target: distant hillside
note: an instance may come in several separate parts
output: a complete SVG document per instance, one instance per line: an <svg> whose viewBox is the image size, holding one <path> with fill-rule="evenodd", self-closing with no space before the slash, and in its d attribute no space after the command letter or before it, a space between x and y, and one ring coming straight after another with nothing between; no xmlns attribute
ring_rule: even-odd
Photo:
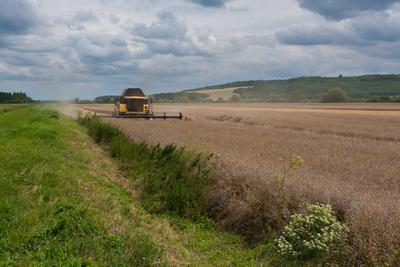
<svg viewBox="0 0 400 267"><path fill-rule="evenodd" d="M151 96L155 103L156 102L163 102L161 103L176 102L182 103L189 102L203 102L207 101L208 96L209 95L200 93L184 91L184 92L169 93L165 93L155 94Z"/></svg>
<svg viewBox="0 0 400 267"><path fill-rule="evenodd" d="M100 96L95 98L94 101L96 103L114 103L116 100L118 96L114 95L107 95L105 96Z"/></svg>
<svg viewBox="0 0 400 267"><path fill-rule="evenodd" d="M400 75L396 74L388 75L369 75L349 77L305 77L283 80L262 80L240 81L224 84L187 90L178 93L158 94L153 96L156 102L192 102L196 101L221 102L227 101L236 102L318 102L330 89L339 88L344 91L350 101L392 102L400 101ZM219 94L225 97L215 98L215 91L223 89L232 93L231 98L227 100L228 94ZM202 96L196 96L200 91ZM207 95L208 89L212 91Z"/></svg>

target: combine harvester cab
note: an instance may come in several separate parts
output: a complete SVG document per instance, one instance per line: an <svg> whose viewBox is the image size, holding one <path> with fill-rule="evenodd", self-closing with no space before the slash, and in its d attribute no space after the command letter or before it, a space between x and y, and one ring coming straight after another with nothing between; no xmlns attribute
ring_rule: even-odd
<svg viewBox="0 0 400 267"><path fill-rule="evenodd" d="M183 117L182 113L176 114L177 115L163 113L159 114L154 113L153 108L152 99L144 95L143 91L139 88L128 88L123 91L121 95L117 100L115 104L113 113L113 117L122 118L132 118L155 119L182 119Z"/></svg>

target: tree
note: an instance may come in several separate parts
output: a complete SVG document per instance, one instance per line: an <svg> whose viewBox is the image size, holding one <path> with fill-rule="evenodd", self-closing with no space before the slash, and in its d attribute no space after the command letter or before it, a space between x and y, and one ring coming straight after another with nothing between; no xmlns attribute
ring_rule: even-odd
<svg viewBox="0 0 400 267"><path fill-rule="evenodd" d="M322 96L321 101L323 103L337 103L346 102L347 97L344 91L339 88L332 88L334 89L330 89L326 94Z"/></svg>
<svg viewBox="0 0 400 267"><path fill-rule="evenodd" d="M34 101L24 93L20 92L9 93L7 92L0 92L0 103L11 103L18 104L27 103L31 103Z"/></svg>

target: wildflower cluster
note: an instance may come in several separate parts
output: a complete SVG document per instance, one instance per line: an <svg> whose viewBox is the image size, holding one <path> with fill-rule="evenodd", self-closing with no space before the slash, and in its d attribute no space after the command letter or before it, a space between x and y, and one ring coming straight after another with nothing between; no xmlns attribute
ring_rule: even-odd
<svg viewBox="0 0 400 267"><path fill-rule="evenodd" d="M301 259L308 259L337 255L343 252L346 242L348 232L348 228L343 224L337 220L335 214L330 205L317 204L307 205L308 215L296 214L291 216L289 224L285 228L283 235L277 238L276 242L279 253L290 258Z"/></svg>

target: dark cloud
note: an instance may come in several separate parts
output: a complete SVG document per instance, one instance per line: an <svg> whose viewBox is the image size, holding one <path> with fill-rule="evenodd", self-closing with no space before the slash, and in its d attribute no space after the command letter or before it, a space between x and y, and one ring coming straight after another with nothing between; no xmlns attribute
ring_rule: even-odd
<svg viewBox="0 0 400 267"><path fill-rule="evenodd" d="M361 47L360 50L361 52L370 56L378 59L379 63L383 64L392 64L391 61L392 60L398 61L400 58L400 42L395 42L397 43L379 43L373 46L367 47ZM394 71L398 74L398 69Z"/></svg>
<svg viewBox="0 0 400 267"><path fill-rule="evenodd" d="M82 72L93 75L112 75L126 72L126 68L132 68L133 64L128 62L132 60L132 56L127 46L126 41L122 38L114 36L102 35L97 35L85 33L75 35L70 35L66 42L67 51L66 51L64 56L69 59L68 61L70 65L75 65L78 72Z"/></svg>
<svg viewBox="0 0 400 267"><path fill-rule="evenodd" d="M358 42L358 38L353 34L353 32L338 28L324 26L320 26L306 27L297 27L289 29L290 30L281 31L276 34L277 38L281 43L291 45L309 46L314 45L338 45Z"/></svg>
<svg viewBox="0 0 400 267"><path fill-rule="evenodd" d="M112 14L110 14L109 17L111 23L116 24L120 22L120 20L116 15Z"/></svg>
<svg viewBox="0 0 400 267"><path fill-rule="evenodd" d="M33 4L30 0L0 0L0 34L14 35L26 33L35 26L38 22L38 17Z"/></svg>
<svg viewBox="0 0 400 267"><path fill-rule="evenodd" d="M132 33L135 37L136 41L144 44L147 49L147 52L151 55L157 54L168 55L173 55L178 57L187 56L199 56L206 57L211 55L207 51L206 46L210 40L202 36L189 36L186 24L178 20L173 13L164 11L158 14L156 21L149 25L143 24L139 24L133 27Z"/></svg>
<svg viewBox="0 0 400 267"><path fill-rule="evenodd" d="M98 20L98 18L96 14L92 11L77 11L73 16L66 18L59 18L55 20L55 23L58 24L63 25L74 31L82 31L86 30L85 23L94 22Z"/></svg>
<svg viewBox="0 0 400 267"><path fill-rule="evenodd" d="M187 28L185 24L179 21L173 13L164 11L157 15L157 21L148 26L149 25L143 24L138 24L134 27L133 31L135 35L148 39L182 39L186 36L187 32Z"/></svg>
<svg viewBox="0 0 400 267"><path fill-rule="evenodd" d="M338 20L349 18L353 17L364 11L381 11L386 9L392 5L400 2L399 0L297 0L302 8L306 9L319 14L329 19Z"/></svg>
<svg viewBox="0 0 400 267"><path fill-rule="evenodd" d="M201 5L207 7L223 7L228 2L232 0L190 0L190 1L199 5Z"/></svg>
<svg viewBox="0 0 400 267"><path fill-rule="evenodd" d="M49 53L56 52L58 47L54 39L48 37L44 37L33 35L14 35L10 36L7 36L3 38L0 38L0 48L4 48L10 51L14 51L24 53Z"/></svg>
<svg viewBox="0 0 400 267"><path fill-rule="evenodd" d="M364 40L369 41L396 42L400 40L400 22L398 18L398 14L393 14L384 13L378 14L358 17L350 21L350 26L354 33Z"/></svg>
<svg viewBox="0 0 400 267"><path fill-rule="evenodd" d="M87 22L96 21L97 19L97 18L96 14L92 11L79 11L75 13L74 19L84 23Z"/></svg>
<svg viewBox="0 0 400 267"><path fill-rule="evenodd" d="M281 43L291 45L311 46L312 45L338 45L361 46L371 45L380 42L396 42L400 41L400 21L397 19L399 15L395 12L379 12L381 13L367 14L350 19L344 23L335 23L334 26L319 25L313 26L300 26L281 31L276 34L277 38Z"/></svg>

